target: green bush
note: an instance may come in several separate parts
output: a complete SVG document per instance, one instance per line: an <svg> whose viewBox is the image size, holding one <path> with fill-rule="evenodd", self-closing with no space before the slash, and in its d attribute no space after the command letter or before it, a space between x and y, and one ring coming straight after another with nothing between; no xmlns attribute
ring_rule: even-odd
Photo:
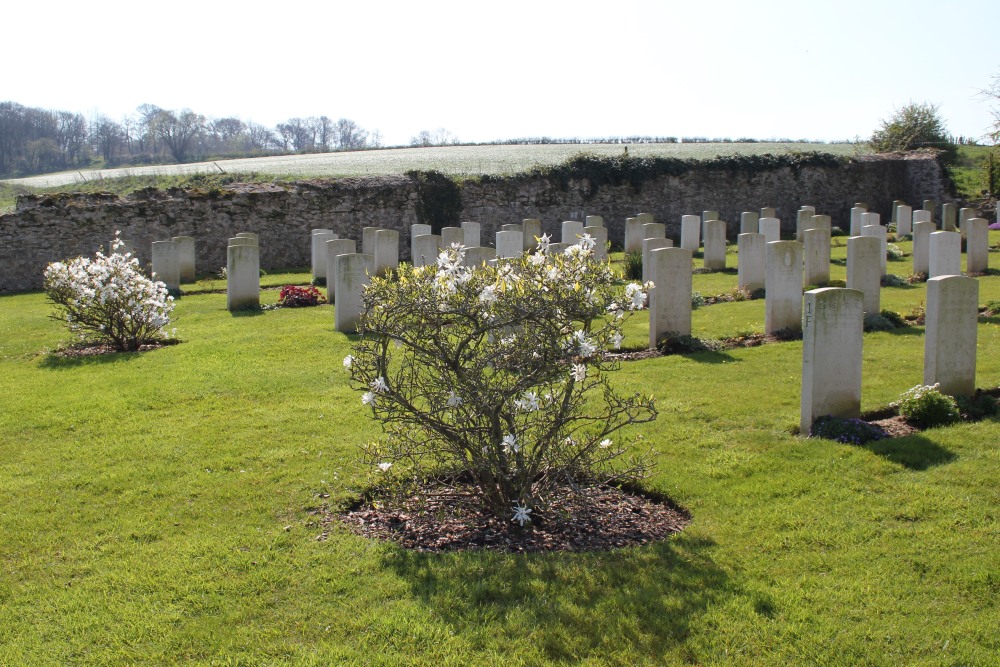
<svg viewBox="0 0 1000 667"><path fill-rule="evenodd" d="M881 313L865 313L863 320L863 330L866 332L891 331L897 328L897 326L892 319L886 317Z"/></svg>
<svg viewBox="0 0 1000 667"><path fill-rule="evenodd" d="M967 421L977 421L1000 413L1000 404L997 399L990 395L977 390L976 394L971 397L961 396L956 398L956 402L963 419Z"/></svg>
<svg viewBox="0 0 1000 667"><path fill-rule="evenodd" d="M886 309L882 309L879 314L882 317L892 323L894 327L898 328L907 326L907 323L904 317L898 312Z"/></svg>
<svg viewBox="0 0 1000 667"><path fill-rule="evenodd" d="M927 428L955 423L961 419L961 414L955 399L939 392L939 384L933 385L918 385L908 390L901 395L899 400L891 404L908 423L921 428Z"/></svg>

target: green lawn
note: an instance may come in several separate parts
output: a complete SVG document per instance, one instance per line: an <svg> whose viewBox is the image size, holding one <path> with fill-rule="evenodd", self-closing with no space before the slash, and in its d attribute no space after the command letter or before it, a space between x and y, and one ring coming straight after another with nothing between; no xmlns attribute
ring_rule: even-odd
<svg viewBox="0 0 1000 667"><path fill-rule="evenodd" d="M340 367L351 337L334 332L331 306L230 316L223 296L206 283L178 301L176 325L183 344L136 355L64 360L47 353L68 339L40 293L0 298L0 665L109 664L635 665L686 664L991 665L1000 653L1000 483L1000 419L943 428L862 448L790 435L798 420L801 342L624 363L616 382L657 396L660 418L634 431L653 447L659 466L647 485L671 495L694 515L690 527L667 542L609 553L512 555L485 553L414 554L337 529L323 542L313 509L346 504L369 479L356 446L378 434ZM882 407L922 379L923 330L865 335L863 408ZM763 327L763 300L702 307L694 312L695 335L715 337ZM979 324L978 386L1000 385L1000 318ZM924 298L924 286L883 289L883 307L906 311ZM735 274L695 275L695 289L708 296L736 286ZM629 323L627 346L645 344L647 315L640 313ZM981 278L980 302L1000 298L1000 275ZM268 276L269 284L307 281L305 273ZM889 264L890 273L909 274L906 260Z"/></svg>

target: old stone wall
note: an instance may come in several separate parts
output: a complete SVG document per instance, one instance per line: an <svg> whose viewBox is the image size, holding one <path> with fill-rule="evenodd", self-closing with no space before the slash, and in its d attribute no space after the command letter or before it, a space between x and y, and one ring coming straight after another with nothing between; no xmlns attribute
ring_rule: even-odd
<svg viewBox="0 0 1000 667"><path fill-rule="evenodd" d="M401 259L409 257L409 225L424 221L441 227L441 215L430 220L420 181L410 176L306 181L289 184L239 184L208 192L192 190L144 190L122 198L111 195L54 195L21 197L14 213L0 216L0 293L38 289L48 262L94 253L101 246L107 248L117 229L134 242L139 259L148 262L151 242L181 235L195 236L198 273L214 273L225 264L227 239L239 232L254 232L260 235L261 265L264 269L307 267L310 260L310 229L328 227L343 238L360 239L362 227L373 226L401 230ZM862 157L842 166L783 167L750 173L726 170L693 170L681 176L652 178L635 187L629 184L594 188L585 180L561 183L541 177L465 182L458 190L460 202L443 215L451 225L471 219L481 222L483 244L491 244L499 225L540 217L545 231L558 238L561 220L603 215L612 243L622 245L625 219L639 212L652 212L656 221L667 223L667 236L679 240L681 215L716 209L727 223L730 240L739 232L739 212L767 206L776 207L785 233L794 229L796 209L803 204L815 205L817 213L831 215L834 224L846 229L852 204L862 200L888 221L892 200L901 199L917 207L924 199L947 200L947 180L938 161L929 155Z"/></svg>

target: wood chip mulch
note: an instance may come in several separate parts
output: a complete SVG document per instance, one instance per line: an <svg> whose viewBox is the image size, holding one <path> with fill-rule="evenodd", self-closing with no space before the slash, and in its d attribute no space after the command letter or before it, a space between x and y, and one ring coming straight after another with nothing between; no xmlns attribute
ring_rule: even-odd
<svg viewBox="0 0 1000 667"><path fill-rule="evenodd" d="M607 551L662 540L683 529L690 522L690 514L672 504L607 486L582 488L580 494L569 492L562 494L543 512L532 513L532 521L522 528L509 517L496 518L483 511L468 488L436 494L433 488L425 499L412 497L396 502L384 499L340 513L324 508L316 510L322 531L317 540L326 540L334 523L339 523L355 533L370 538L393 541L408 549L424 552L487 550L519 553L557 551Z"/></svg>
<svg viewBox="0 0 1000 667"><path fill-rule="evenodd" d="M876 420L870 420L869 423L880 427L887 432L890 438L902 437L907 436L920 431L918 428L910 424L900 415L890 417Z"/></svg>

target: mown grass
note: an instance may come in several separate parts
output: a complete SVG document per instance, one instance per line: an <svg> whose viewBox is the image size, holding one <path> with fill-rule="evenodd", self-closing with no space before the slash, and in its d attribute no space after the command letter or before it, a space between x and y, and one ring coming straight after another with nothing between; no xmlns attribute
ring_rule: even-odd
<svg viewBox="0 0 1000 667"><path fill-rule="evenodd" d="M351 338L333 331L331 307L230 315L221 294L204 292L179 299L176 324L182 344L142 354L64 360L47 353L67 340L40 293L0 298L0 664L192 664L641 665L666 664L987 665L1000 653L1000 577L997 573L1000 420L959 425L860 448L791 436L798 419L801 342L624 363L615 383L656 396L661 418L637 431L659 464L647 486L669 494L693 513L692 525L668 542L609 553L512 555L483 553L415 554L337 529L323 542L312 510L324 503L343 507L369 479L358 461L357 445L378 433L339 366ZM915 330L864 336L864 409L883 406L921 379L923 336ZM695 334L719 337L763 324L763 301L712 305L695 311ZM1000 385L1000 320L979 324L978 386ZM923 297L920 288L884 288L882 302L908 308ZM736 275L695 275L695 288L709 295ZM1000 277L981 278L980 302L1000 297ZM644 312L630 321L627 344L645 342ZM296 283L307 274L293 272L272 278Z"/></svg>

